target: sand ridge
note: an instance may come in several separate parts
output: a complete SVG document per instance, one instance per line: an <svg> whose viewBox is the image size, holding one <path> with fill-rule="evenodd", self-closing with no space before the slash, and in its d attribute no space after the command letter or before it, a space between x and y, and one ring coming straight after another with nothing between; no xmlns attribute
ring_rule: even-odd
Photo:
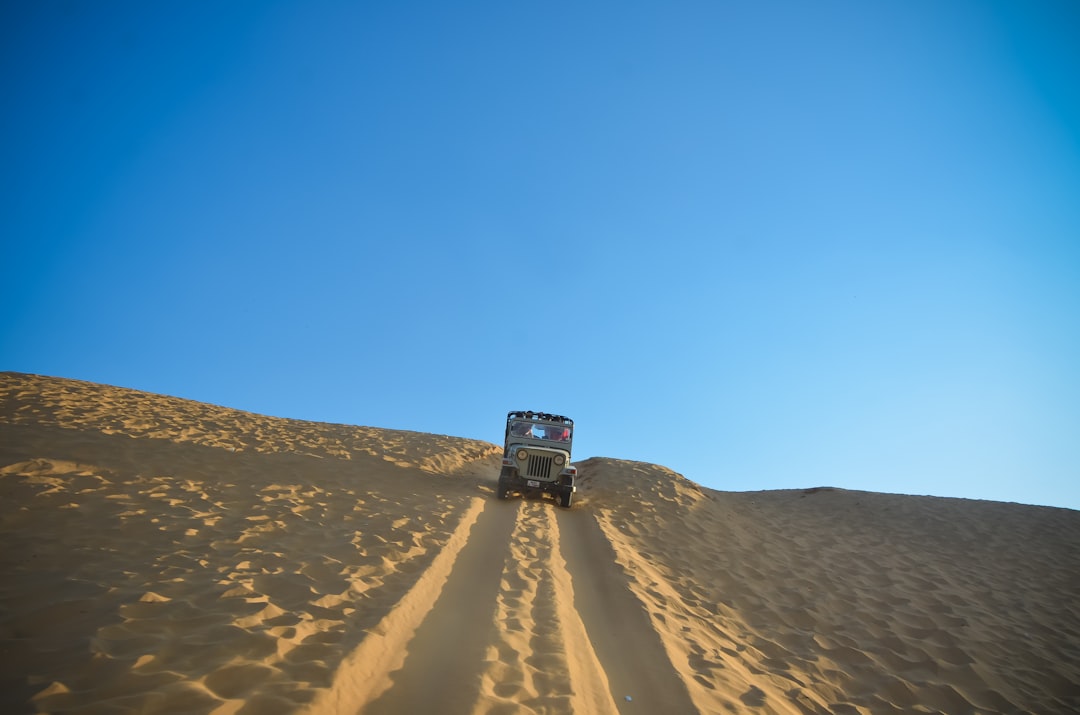
<svg viewBox="0 0 1080 715"><path fill-rule="evenodd" d="M1000 503L851 492L827 488L745 494L710 491L661 466L603 458L581 461L579 502L567 512L546 501L493 498L501 449L489 443L444 436L285 420L90 383L5 373L0 378L0 699L4 712L171 713L610 713L671 712L832 713L1060 713L1080 711L1080 512Z"/></svg>
<svg viewBox="0 0 1080 715"><path fill-rule="evenodd" d="M365 455L378 457L388 462L437 474L450 474L498 451L491 443L441 435L294 420L265 416L178 398L93 383L14 373L0 373L0 393L3 397L4 420L10 424L26 423L74 429L90 428L100 433L222 448L233 452L280 453L349 460Z"/></svg>
<svg viewBox="0 0 1080 715"><path fill-rule="evenodd" d="M851 492L830 488L735 494L708 491L654 466L601 460L580 465L604 530L664 638L672 660L694 675L688 682L700 712L752 709L777 712L1073 712L1080 703L1080 514L1067 510L978 501ZM633 498L641 508L608 508L613 491ZM678 519L652 506L662 500L683 505Z"/></svg>

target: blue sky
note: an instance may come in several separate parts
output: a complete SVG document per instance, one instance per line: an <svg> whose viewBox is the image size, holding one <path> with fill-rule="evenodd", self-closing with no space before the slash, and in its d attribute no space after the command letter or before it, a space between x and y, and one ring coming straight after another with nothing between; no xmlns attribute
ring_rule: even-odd
<svg viewBox="0 0 1080 715"><path fill-rule="evenodd" d="M0 369L76 378L167 394L283 417L422 431L499 441L508 409L566 413L578 422L575 457L605 456L661 463L708 487L740 491L818 486L989 499L1080 508L1080 8L1074 2L859 2L383 3L313 2L243 3L3 2L0 9L2 301Z"/></svg>

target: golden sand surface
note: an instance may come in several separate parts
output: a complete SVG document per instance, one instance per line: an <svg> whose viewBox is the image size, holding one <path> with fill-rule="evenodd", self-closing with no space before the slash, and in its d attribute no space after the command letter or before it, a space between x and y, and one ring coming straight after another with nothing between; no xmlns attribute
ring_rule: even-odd
<svg viewBox="0 0 1080 715"><path fill-rule="evenodd" d="M1012 504L828 489L739 493L707 490L664 467L601 457L579 462L579 493L570 511L545 500L495 499L501 446L448 436L273 418L160 395L58 378L1 373L0 389L0 713L462 713L1080 713L1080 511Z"/></svg>

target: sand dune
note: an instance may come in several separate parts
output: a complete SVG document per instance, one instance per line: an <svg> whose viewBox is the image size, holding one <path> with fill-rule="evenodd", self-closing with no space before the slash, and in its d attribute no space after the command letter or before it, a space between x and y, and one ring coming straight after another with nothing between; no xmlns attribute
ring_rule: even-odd
<svg viewBox="0 0 1080 715"><path fill-rule="evenodd" d="M1071 713L1080 711L1080 512L1012 504L818 489L748 493L709 491L661 466L601 458L579 462L580 499L569 512L544 501L494 499L500 448L489 443L443 436L272 418L174 398L61 379L5 373L0 378L0 706L4 713L614 713Z"/></svg>

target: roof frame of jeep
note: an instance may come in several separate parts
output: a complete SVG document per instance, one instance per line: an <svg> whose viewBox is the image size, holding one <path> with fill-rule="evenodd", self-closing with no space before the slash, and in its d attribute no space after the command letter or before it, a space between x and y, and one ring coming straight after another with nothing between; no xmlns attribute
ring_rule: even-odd
<svg viewBox="0 0 1080 715"><path fill-rule="evenodd" d="M540 412L524 411L511 411L507 417L508 422L513 419L517 419L538 420L573 426L573 420L563 416Z"/></svg>

